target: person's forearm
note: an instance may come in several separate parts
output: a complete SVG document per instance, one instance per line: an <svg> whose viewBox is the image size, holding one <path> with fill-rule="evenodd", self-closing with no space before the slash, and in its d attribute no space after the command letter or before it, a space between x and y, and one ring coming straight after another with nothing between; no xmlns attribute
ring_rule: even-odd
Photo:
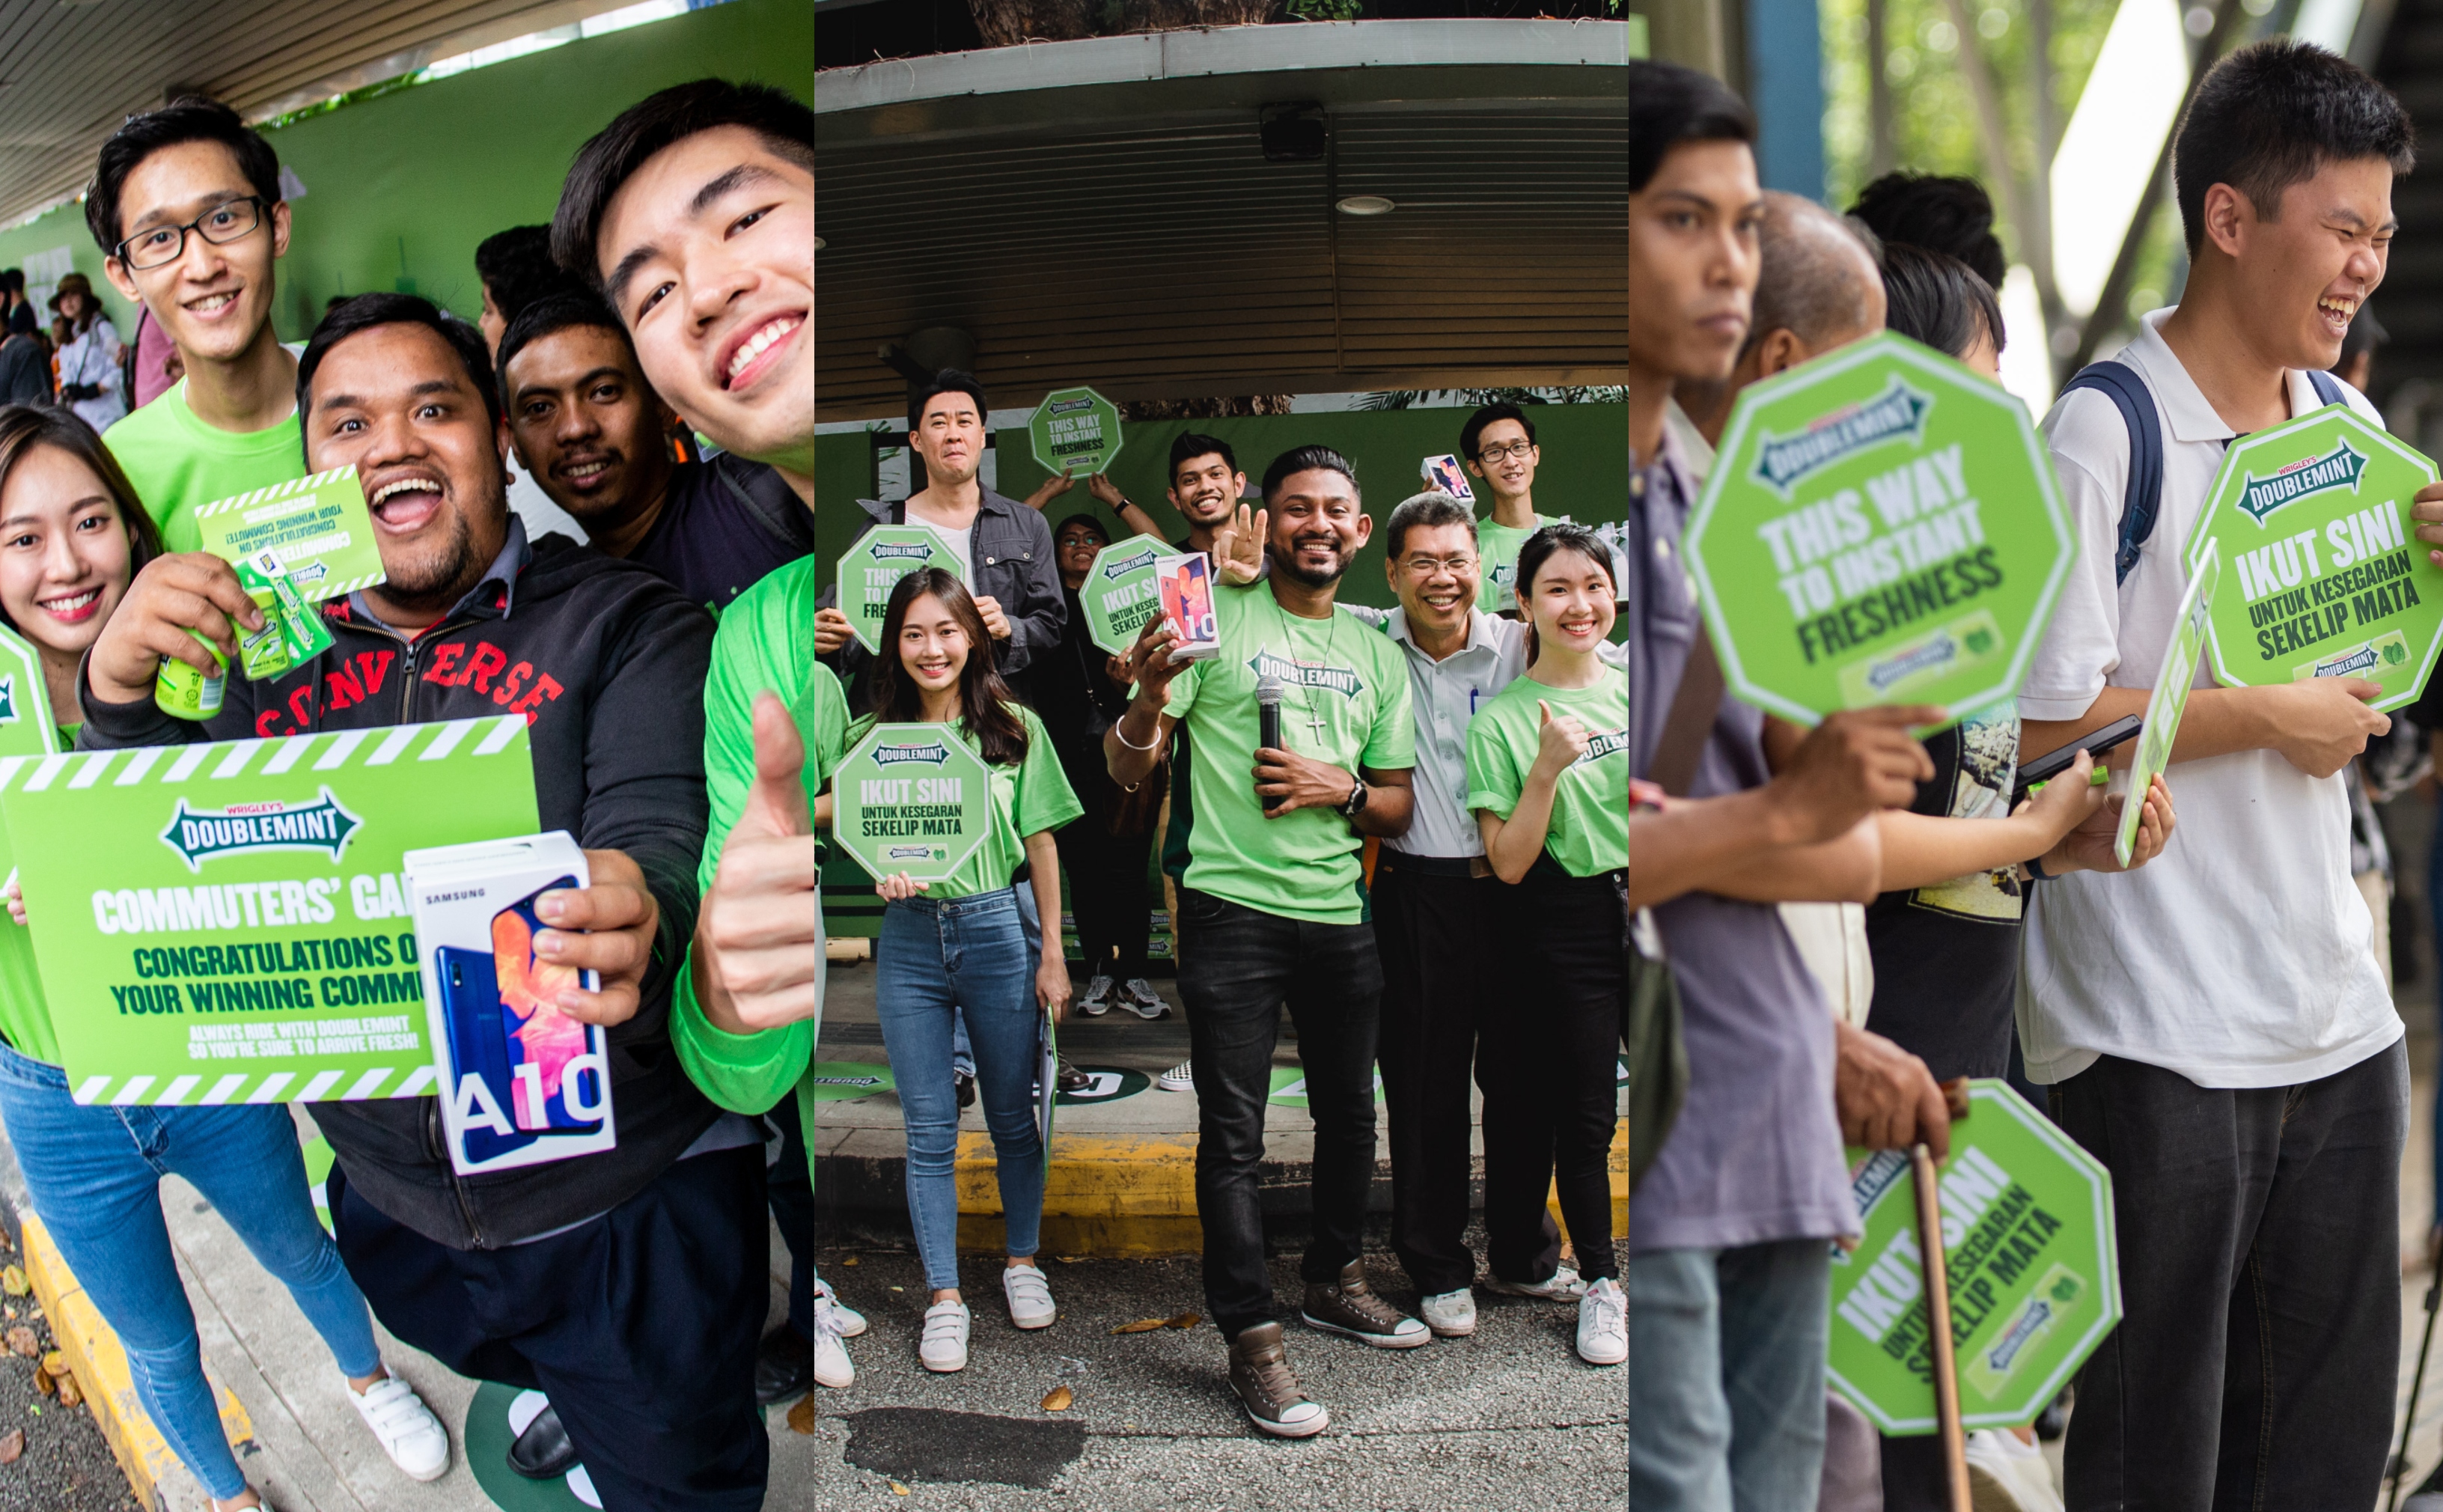
<svg viewBox="0 0 2443 1512"><path fill-rule="evenodd" d="M2275 746L2276 737L2257 688L2212 688L2193 690L2187 700L2169 761L2180 763ZM2080 719L2062 721L2027 719L2022 722L2020 751L2030 756L2045 755L2124 716L2144 714L2151 694L2149 690L2106 687ZM2131 747L2124 746L2115 765L2126 765Z"/></svg>
<svg viewBox="0 0 2443 1512"><path fill-rule="evenodd" d="M1710 889L1716 879L1736 871L1760 853L1788 848L1799 839L1787 816L1766 787L1713 798L1675 801L1664 810L1639 809L1631 811L1629 902L1633 908L1661 904L1687 893Z"/></svg>
<svg viewBox="0 0 2443 1512"><path fill-rule="evenodd" d="M1930 886L2022 862L2044 854L2058 839L2028 818L1971 819L1938 817L1888 809L1878 815L1882 850L1881 887L1886 891Z"/></svg>
<svg viewBox="0 0 2443 1512"><path fill-rule="evenodd" d="M1874 815L1867 818L1841 838L1827 842L1787 848L1755 857L1719 877L1704 890L1718 895L1753 903L1809 902L1872 902L1883 889L1881 871L1881 833Z"/></svg>
<svg viewBox="0 0 2443 1512"><path fill-rule="evenodd" d="M1148 776L1159 760L1161 740L1159 710L1142 698L1132 699L1128 709L1104 735L1103 743L1108 771L1112 781L1123 788L1133 789Z"/></svg>
<svg viewBox="0 0 2443 1512"><path fill-rule="evenodd" d="M1407 832L1413 818L1413 791L1406 785L1368 784L1367 805L1353 818L1352 826L1358 833L1384 839L1397 839Z"/></svg>
<svg viewBox="0 0 2443 1512"><path fill-rule="evenodd" d="M1065 962L1065 945L1060 925L1060 872L1056 841L1051 831L1040 831L1025 838L1024 848L1030 871L1029 881L1037 906L1041 960Z"/></svg>
<svg viewBox="0 0 2443 1512"><path fill-rule="evenodd" d="M1544 849L1549 834L1551 810L1557 784L1538 769L1532 769L1510 816L1503 821L1489 821L1486 826L1487 861L1502 881L1515 884L1523 879Z"/></svg>
<svg viewBox="0 0 2443 1512"><path fill-rule="evenodd" d="M1124 500L1117 511L1121 521L1136 533L1161 539L1162 532L1152 518L1145 509L1131 502Z"/></svg>

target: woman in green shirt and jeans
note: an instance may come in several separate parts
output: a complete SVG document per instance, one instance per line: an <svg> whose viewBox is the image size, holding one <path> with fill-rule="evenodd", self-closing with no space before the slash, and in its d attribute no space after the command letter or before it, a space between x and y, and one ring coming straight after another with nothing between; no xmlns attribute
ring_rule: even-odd
<svg viewBox="0 0 2443 1512"><path fill-rule="evenodd" d="M1040 921L1059 918L1058 868L1054 832L1083 813L1035 712L1015 701L995 667L982 616L964 584L946 569L925 567L901 579L889 602L868 690L872 714L848 732L852 748L873 724L949 724L992 770L993 829L983 843L951 878L930 885L895 873L876 887L888 902L877 948L877 1007L906 1126L908 1199L930 1296L919 1353L925 1369L944 1373L964 1368L971 1318L959 1288L955 1164L958 1109L951 1057L955 1025L963 1014L977 1067L977 1084L995 1148L1008 1257L1001 1280L1011 1321L1019 1329L1048 1328L1057 1316L1045 1279L1034 1263L1044 1190L1044 1158L1032 1102L1045 1012L1059 1020L1072 993L1059 933Z"/></svg>
<svg viewBox="0 0 2443 1512"><path fill-rule="evenodd" d="M1561 1211L1588 1290L1582 1300L1576 1351L1591 1365L1620 1364L1626 1358L1626 1308L1613 1245L1608 1154L1617 1124L1616 1058L1623 1030L1626 963L1625 892L1628 862L1629 690L1626 673L1598 658L1616 617L1610 551L1589 529L1563 523L1539 529L1518 552L1517 599L1530 626L1528 669L1476 713L1467 730L1468 807L1476 811L1492 868L1517 890L1505 975L1519 986L1508 1012L1488 1019L1483 1034L1514 1038L1512 1061L1537 1074L1539 1085L1497 1084L1486 1089L1485 1119L1549 1127L1525 1144L1534 1156L1517 1167L1486 1171L1486 1226L1538 1227L1547 1183L1557 1185Z"/></svg>

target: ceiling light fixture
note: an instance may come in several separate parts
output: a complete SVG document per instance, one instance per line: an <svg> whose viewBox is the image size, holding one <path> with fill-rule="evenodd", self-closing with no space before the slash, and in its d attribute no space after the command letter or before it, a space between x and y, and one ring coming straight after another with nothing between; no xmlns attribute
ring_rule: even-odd
<svg viewBox="0 0 2443 1512"><path fill-rule="evenodd" d="M826 249L827 244L825 238L818 234L814 239L813 243L815 250L819 251Z"/></svg>
<svg viewBox="0 0 2443 1512"><path fill-rule="evenodd" d="M1369 194L1362 194L1344 198L1338 201L1335 207L1341 213L1364 217L1377 216L1387 213L1396 208L1394 201L1385 196Z"/></svg>

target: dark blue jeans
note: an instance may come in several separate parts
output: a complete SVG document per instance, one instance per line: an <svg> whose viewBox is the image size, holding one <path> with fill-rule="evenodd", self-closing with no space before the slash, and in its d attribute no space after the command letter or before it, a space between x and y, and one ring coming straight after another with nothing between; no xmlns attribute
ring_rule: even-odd
<svg viewBox="0 0 2443 1512"><path fill-rule="evenodd" d="M1188 1022L1200 1125L1195 1185L1204 1240L1203 1273L1209 1309L1226 1338L1276 1317L1276 1300L1266 1259L1258 1169L1263 1155L1265 1113L1280 1012L1286 1006L1295 1026L1313 1132L1311 1192L1313 1231L1300 1272L1307 1282L1330 1282L1359 1254L1377 1148L1373 1079L1382 971L1370 926L1308 923L1258 911L1190 888L1179 890L1179 984Z"/></svg>

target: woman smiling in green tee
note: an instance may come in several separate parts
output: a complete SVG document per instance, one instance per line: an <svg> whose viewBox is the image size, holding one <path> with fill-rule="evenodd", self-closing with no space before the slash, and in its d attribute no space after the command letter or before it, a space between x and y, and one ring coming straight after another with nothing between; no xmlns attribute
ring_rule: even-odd
<svg viewBox="0 0 2443 1512"><path fill-rule="evenodd" d="M1629 691L1626 676L1596 655L1613 626L1615 598L1609 550L1587 528L1563 523L1537 530L1518 553L1519 602L1531 627L1528 669L1476 713L1467 730L1468 807L1476 811L1491 866L1504 881L1517 885L1506 975L1520 986L1508 1013L1488 1020L1483 1033L1511 1040L1510 1052L1545 1072L1531 1095L1488 1096L1484 1118L1550 1129L1529 1142L1545 1157L1519 1168L1486 1171L1487 1229L1533 1234L1539 1226L1548 1180L1556 1180L1562 1212L1588 1290L1582 1300L1576 1350L1589 1364L1619 1364L1626 1357L1626 1307L1612 1242L1608 1154L1616 1123L1616 1057L1622 1032L1626 970L1624 902L1628 857Z"/></svg>

